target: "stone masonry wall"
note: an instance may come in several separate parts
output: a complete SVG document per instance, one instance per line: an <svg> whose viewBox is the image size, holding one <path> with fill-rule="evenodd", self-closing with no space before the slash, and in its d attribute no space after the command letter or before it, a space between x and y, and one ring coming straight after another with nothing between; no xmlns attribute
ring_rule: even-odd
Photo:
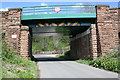
<svg viewBox="0 0 120 80"><path fill-rule="evenodd" d="M21 19L21 9L19 8L11 8L10 10L9 8L8 14L9 24L8 28L6 32L7 32L6 35L7 41L10 46L19 54L20 54L20 33ZM15 34L17 35L17 38L16 39L12 39L11 36L12 35Z"/></svg>
<svg viewBox="0 0 120 80"><path fill-rule="evenodd" d="M116 9L110 9L108 5L98 5L96 6L97 16L97 37L98 43L97 41L98 45L98 51L99 49L98 53L99 52L98 54L101 54L103 57L106 53L107 52L118 46L118 40L119 42L118 33L118 26L119 28L118 23L118 10Z"/></svg>
<svg viewBox="0 0 120 80"><path fill-rule="evenodd" d="M81 34L77 34L76 36L72 38L70 43L71 47L71 49L70 56L74 58L75 59L96 59L98 57L97 50L97 44L96 29L96 24L91 24L91 25L88 30L87 30Z"/></svg>
<svg viewBox="0 0 120 80"><path fill-rule="evenodd" d="M18 53L19 55L23 57L27 57L28 59L28 54L29 50L27 49L28 47L28 34L29 30L28 32L29 29L24 29L24 26L21 26L21 11L23 11L19 8L12 8L7 11L5 11L1 12L2 16L2 24L3 32L5 35L5 39L7 43L8 43L10 47L14 49L14 51ZM16 39L12 39L11 35L12 35L15 34L17 35L17 38Z"/></svg>
<svg viewBox="0 0 120 80"><path fill-rule="evenodd" d="M20 53L20 47L19 43L20 39L19 36L20 38L20 27L18 26L9 26L6 31L5 36L6 40L5 38L6 41L9 45L10 46L14 49L14 51L20 54L19 51ZM16 39L12 39L11 36L12 35L15 34L17 35L17 38Z"/></svg>
<svg viewBox="0 0 120 80"><path fill-rule="evenodd" d="M70 54L71 52L70 56L75 59L91 59L92 54L91 53L89 45L90 47L90 34L89 34L87 35L86 35L73 41L71 41L71 49Z"/></svg>
<svg viewBox="0 0 120 80"><path fill-rule="evenodd" d="M20 35L21 33L20 42L20 56L22 57L29 58L29 54L28 56L29 51L29 47L28 43L29 39L28 34L29 30L28 26L22 26L21 28L21 32Z"/></svg>
<svg viewBox="0 0 120 80"><path fill-rule="evenodd" d="M2 26L1 24L2 28L2 31L5 32L6 32L7 29L9 25L8 12L9 11L1 11L0 13L2 16L1 15Z"/></svg>
<svg viewBox="0 0 120 80"><path fill-rule="evenodd" d="M117 31L118 35L119 35L120 31L120 27L119 23L120 19L120 8L110 8L109 10L111 18L112 18L112 22L113 26L114 27L119 30L118 31L118 33ZM119 37L119 41L120 41L120 37ZM116 35L117 35L117 34L116 33Z"/></svg>
<svg viewBox="0 0 120 80"><path fill-rule="evenodd" d="M19 39L20 35L20 31L21 19L20 20L21 16L21 9L17 8L13 8L15 9L10 9L7 11L0 12L2 13L2 26L3 32L5 35L5 39L6 41L9 45L10 46L18 53L21 51L19 51L20 49L19 43L20 37ZM15 34L17 35L17 38L16 39L12 39L11 35L12 35Z"/></svg>
<svg viewBox="0 0 120 80"><path fill-rule="evenodd" d="M71 38L70 47L71 47L70 56L75 59L92 59L92 54L91 49L90 45L91 47L90 41L90 37L91 33L90 35L90 29L87 30L81 34L77 34L75 37Z"/></svg>
<svg viewBox="0 0 120 80"><path fill-rule="evenodd" d="M91 51L92 57L92 59L97 59L99 57L98 50L97 36L97 29L96 24L91 24L90 29L91 29L90 32L90 46L89 46Z"/></svg>

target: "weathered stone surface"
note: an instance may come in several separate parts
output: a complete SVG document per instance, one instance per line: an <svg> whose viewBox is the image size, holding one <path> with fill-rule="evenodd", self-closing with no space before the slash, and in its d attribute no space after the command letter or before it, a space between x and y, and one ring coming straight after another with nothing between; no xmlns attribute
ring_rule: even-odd
<svg viewBox="0 0 120 80"><path fill-rule="evenodd" d="M9 28L7 28L5 35L6 41L18 54L19 52L19 42L20 38L19 40L20 34L20 26L9 26ZM17 35L17 38L16 39L12 39L12 35L15 34Z"/></svg>
<svg viewBox="0 0 120 80"><path fill-rule="evenodd" d="M28 44L29 39L28 34L29 30L28 26L21 26L21 31L20 35L21 33L20 42L20 56L27 58L29 57L28 52L29 54L29 42Z"/></svg>
<svg viewBox="0 0 120 80"><path fill-rule="evenodd" d="M21 25L21 9L19 8L10 8L8 12L9 15L8 18L10 20L10 24L8 25Z"/></svg>
<svg viewBox="0 0 120 80"><path fill-rule="evenodd" d="M70 56L75 59L92 59L93 55L91 49L91 41L90 43L91 39L90 41L91 37L90 39L91 36L90 35L92 34L88 33L83 35L82 34L78 34L77 38L76 38L75 37L71 38L70 46L71 46ZM75 38L75 39L72 39L74 38ZM90 30L90 29L89 28L89 30ZM86 30L86 32L87 32L87 31ZM82 36L81 37L81 35L82 35Z"/></svg>
<svg viewBox="0 0 120 80"><path fill-rule="evenodd" d="M21 30L29 30L29 27L27 26L23 26L22 25Z"/></svg>
<svg viewBox="0 0 120 80"><path fill-rule="evenodd" d="M102 53L104 53L101 55L105 55L105 53L117 46L118 46L118 40L119 42L118 33L118 10L117 8L113 9L110 9L109 6L101 6L103 5L99 6L100 5L96 6L97 14L97 26L98 32L96 33L100 35L96 35L99 36L98 40L98 44L99 48L98 46L99 53L97 54Z"/></svg>

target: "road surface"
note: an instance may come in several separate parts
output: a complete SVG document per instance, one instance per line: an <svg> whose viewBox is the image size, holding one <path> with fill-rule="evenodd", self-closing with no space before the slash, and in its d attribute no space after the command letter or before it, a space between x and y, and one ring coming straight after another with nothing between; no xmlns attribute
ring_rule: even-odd
<svg viewBox="0 0 120 80"><path fill-rule="evenodd" d="M39 75L40 73L40 78L118 78L118 74L113 72L103 70L96 68L83 64L77 63L73 61L65 61L62 59L55 57L55 55L33 55L40 61L36 64L39 66L40 71Z"/></svg>

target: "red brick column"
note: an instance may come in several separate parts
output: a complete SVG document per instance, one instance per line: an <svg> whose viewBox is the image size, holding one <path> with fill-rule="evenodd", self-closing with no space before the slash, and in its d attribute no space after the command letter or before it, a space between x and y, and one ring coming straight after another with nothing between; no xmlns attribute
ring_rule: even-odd
<svg viewBox="0 0 120 80"><path fill-rule="evenodd" d="M93 56L92 59L96 59L98 57L98 53L97 48L98 47L97 44L97 37L96 28L96 24L91 24L91 30L90 31L91 37L90 41L91 43L90 48L91 46L91 51L93 55L91 56Z"/></svg>
<svg viewBox="0 0 120 80"><path fill-rule="evenodd" d="M98 38L97 36L98 44L98 50L100 51L98 51L101 56L104 56L106 53L107 52L118 46L118 28L116 27L114 22L112 21L114 21L112 17L111 16L110 12L109 7L108 5L98 5L96 6L97 16L97 34Z"/></svg>
<svg viewBox="0 0 120 80"><path fill-rule="evenodd" d="M28 54L29 52L29 46L28 42L29 38L28 34L29 30L28 26L21 26L21 30L20 39L20 56L26 58L30 57L29 56Z"/></svg>
<svg viewBox="0 0 120 80"><path fill-rule="evenodd" d="M6 42L7 42L10 47L22 57L28 58L29 57L28 55L29 51L28 47L29 48L28 40L29 40L28 36L29 28L26 26L21 26L21 11L23 11L19 8L11 8L6 12L2 12L2 17L3 23L2 21L2 26L4 30L3 29L3 33L5 33ZM12 35L14 34L18 36L14 39L12 39Z"/></svg>
<svg viewBox="0 0 120 80"><path fill-rule="evenodd" d="M114 30L114 34L117 34L118 34L119 40L120 43L120 36L119 38L120 34L120 27L119 23L120 17L120 8L110 8L109 10L111 18L112 18L112 22ZM116 39L116 43L118 39L117 40L117 36ZM117 35L113 35L115 36Z"/></svg>
<svg viewBox="0 0 120 80"><path fill-rule="evenodd" d="M14 48L12 49L18 53L20 53L20 47L19 43L20 39L20 32L21 18L21 9L19 8L10 8L7 13L6 15L8 16L4 18L4 22L5 22L7 23L3 24L4 29L3 27L4 30L6 41L11 48ZM12 35L14 34L17 35L16 39L12 39Z"/></svg>

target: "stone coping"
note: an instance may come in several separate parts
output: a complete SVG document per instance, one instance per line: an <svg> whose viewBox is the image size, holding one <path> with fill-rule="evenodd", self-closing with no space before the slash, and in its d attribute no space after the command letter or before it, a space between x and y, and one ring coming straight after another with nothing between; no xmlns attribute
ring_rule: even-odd
<svg viewBox="0 0 120 80"><path fill-rule="evenodd" d="M20 8L10 8L7 10L23 10Z"/></svg>
<svg viewBox="0 0 120 80"><path fill-rule="evenodd" d="M95 5L98 7L110 7L110 5Z"/></svg>

